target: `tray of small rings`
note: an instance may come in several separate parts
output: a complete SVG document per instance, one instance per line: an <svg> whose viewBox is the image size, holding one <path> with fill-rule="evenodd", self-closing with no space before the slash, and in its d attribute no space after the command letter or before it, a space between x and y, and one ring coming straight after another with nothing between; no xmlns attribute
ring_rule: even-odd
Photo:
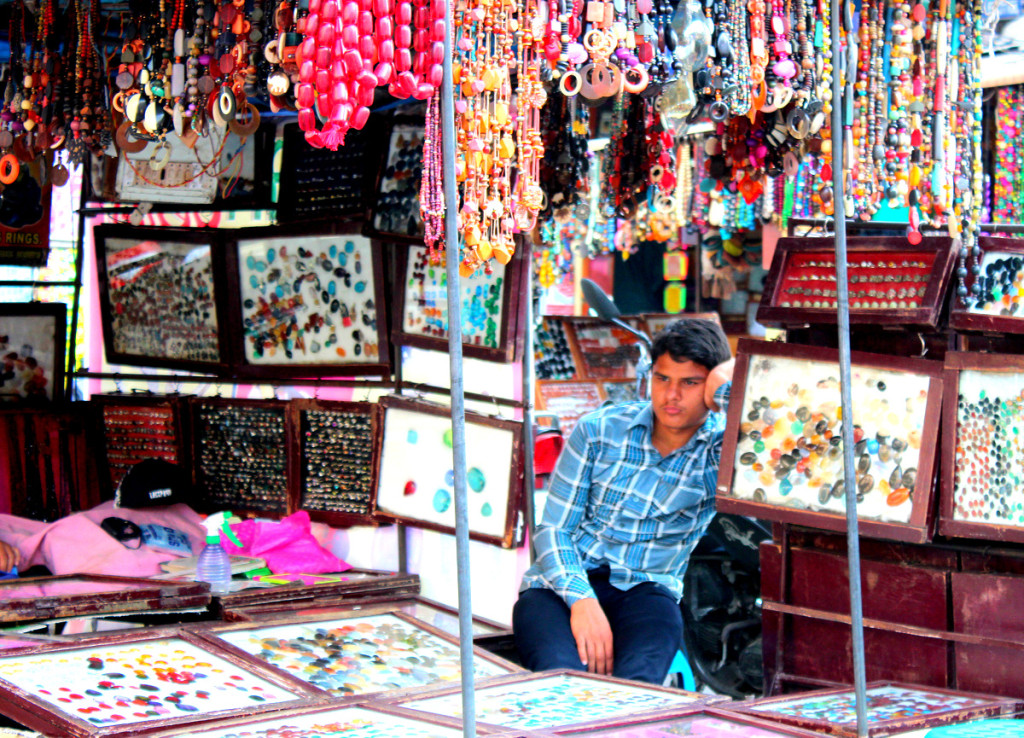
<svg viewBox="0 0 1024 738"><path fill-rule="evenodd" d="M848 296L852 322L879 324L903 324L924 327L935 327L951 277L954 253L951 238L927 238L916 249L908 250L906 240L885 237L852 239L847 255ZM834 253L806 239L781 239L777 247L758 313L758 322L780 326L836 322L839 294Z"/></svg>

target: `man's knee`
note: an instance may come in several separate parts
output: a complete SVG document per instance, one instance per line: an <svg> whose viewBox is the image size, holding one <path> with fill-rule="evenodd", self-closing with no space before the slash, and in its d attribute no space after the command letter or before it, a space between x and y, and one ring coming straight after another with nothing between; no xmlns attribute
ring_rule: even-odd
<svg viewBox="0 0 1024 738"><path fill-rule="evenodd" d="M571 629L569 608L558 595L548 589L534 588L522 591L513 609L513 634L523 667L534 671L562 668L583 669Z"/></svg>

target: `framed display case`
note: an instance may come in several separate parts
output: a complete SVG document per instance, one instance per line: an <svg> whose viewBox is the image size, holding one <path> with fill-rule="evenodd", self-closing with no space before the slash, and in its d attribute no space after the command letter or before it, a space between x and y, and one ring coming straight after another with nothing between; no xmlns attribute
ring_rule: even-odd
<svg viewBox="0 0 1024 738"><path fill-rule="evenodd" d="M555 316L546 316L541 319L540 327L536 331L534 346L535 375L538 380L566 380L574 378L577 373L573 355L566 332L563 319Z"/></svg>
<svg viewBox="0 0 1024 738"><path fill-rule="evenodd" d="M561 432L567 438L581 417L601 407L604 397L597 382L589 380L569 381L549 380L538 380L536 384L536 405L538 410L552 412L557 415Z"/></svg>
<svg viewBox="0 0 1024 738"><path fill-rule="evenodd" d="M193 448L192 455L197 486L205 491L200 501L204 509L259 513L263 515L282 516L288 513L290 482L293 477L294 448L296 435L290 427L286 402L275 400L238 400L219 398L195 398L190 403Z"/></svg>
<svg viewBox="0 0 1024 738"><path fill-rule="evenodd" d="M13 649L26 649L52 645L58 643L66 642L66 639L59 636L53 636L33 634L15 633L17 634L6 634L0 635L0 653ZM27 651L20 651L24 653Z"/></svg>
<svg viewBox="0 0 1024 738"><path fill-rule="evenodd" d="M452 466L451 409L445 406L388 395L380 400L383 411L383 434L375 513L394 521L454 534L454 477ZM505 547L513 547L519 534L523 472L520 422L466 413L466 457L469 498L468 522L470 537Z"/></svg>
<svg viewBox="0 0 1024 738"><path fill-rule="evenodd" d="M138 734L138 738L171 738L188 736L194 738L319 738L462 738L463 730L460 722L444 717L398 715L387 707L373 704L336 704L332 705L279 710L270 715L222 720L185 729L163 730Z"/></svg>
<svg viewBox="0 0 1024 738"><path fill-rule="evenodd" d="M0 621L5 623L22 621L192 607L204 607L210 603L209 585L199 582L163 582L150 579L84 574L22 578L0 581Z"/></svg>
<svg viewBox="0 0 1024 738"><path fill-rule="evenodd" d="M186 422L184 398L145 394L141 395L92 395L89 402L96 407L98 423L102 437L106 471L102 480L109 484L107 497L113 496L124 476L131 467L142 460L155 458L188 467L188 450L182 430Z"/></svg>
<svg viewBox="0 0 1024 738"><path fill-rule="evenodd" d="M728 698L699 694L567 669L502 677L477 683L475 687L476 719L480 725L490 728L555 731L571 727L595 727L610 719L634 715L655 714L722 701ZM386 702L415 714L462 716L461 690L457 687L436 689L427 694L396 698L382 697Z"/></svg>
<svg viewBox="0 0 1024 738"><path fill-rule="evenodd" d="M940 491L939 532L945 535L1024 543L1024 455L1019 430L1024 422L1024 356L992 354L948 352L945 359L945 393L942 429L942 448L943 468L949 471L942 475Z"/></svg>
<svg viewBox="0 0 1024 738"><path fill-rule="evenodd" d="M223 374L229 371L231 360L225 341L226 304L217 275L223 267L223 250L213 229L144 228L119 224L95 226L94 231L105 349L108 361L117 364L164 367Z"/></svg>
<svg viewBox="0 0 1024 738"><path fill-rule="evenodd" d="M336 525L377 525L373 512L380 447L380 408L374 403L350 402L329 402L313 400L293 400L289 404L293 427L297 432L297 454L295 508L308 511L311 518Z"/></svg>
<svg viewBox="0 0 1024 738"><path fill-rule="evenodd" d="M168 728L212 718L247 715L277 708L310 704L313 693L303 682L237 656L186 633L158 630L144 634L121 633L74 644L0 652L0 713L42 734L81 738L87 736L130 736L145 728Z"/></svg>
<svg viewBox="0 0 1024 738"><path fill-rule="evenodd" d="M720 709L697 707L683 710L674 715L651 717L610 718L597 727L560 729L555 732L561 735L588 736L602 736L606 738L670 738L681 735L702 736L706 738L779 738L783 737L820 738L820 734L743 715L733 714Z"/></svg>
<svg viewBox="0 0 1024 738"><path fill-rule="evenodd" d="M640 399L637 390L637 385L636 380L600 380L598 383L600 391L605 400L615 405L637 401Z"/></svg>
<svg viewBox="0 0 1024 738"><path fill-rule="evenodd" d="M522 309L525 304L521 302L525 275L523 249L518 249L506 266L492 260L468 277L460 279L463 350L465 357L504 362L514 361L519 354L523 340ZM394 292L396 308L393 319L392 338L394 343L448 352L447 275L444 261L437 265L430 265L426 245L418 244L396 247L397 258L396 281Z"/></svg>
<svg viewBox="0 0 1024 738"><path fill-rule="evenodd" d="M236 373L241 376L389 375L390 358L385 314L383 263L380 245L357 233L334 233L293 227L242 229L226 234L227 281L231 302L233 354L238 357Z"/></svg>
<svg viewBox="0 0 1024 738"><path fill-rule="evenodd" d="M63 303L0 303L0 380L0 407L26 403L35 404L64 401L64 374L67 309Z"/></svg>
<svg viewBox="0 0 1024 738"><path fill-rule="evenodd" d="M1014 712L1020 704L1014 699L892 682L877 682L867 685L868 734L871 738ZM852 687L836 688L730 704L728 711L750 715L830 735L855 738L857 734L855 696Z"/></svg>
<svg viewBox="0 0 1024 738"><path fill-rule="evenodd" d="M450 635L459 637L458 611L454 608L421 596L341 598L330 602L325 601L313 606L296 609L294 604L286 603L235 610L225 613L225 619L246 622L254 622L281 617L287 614L310 619L320 619L332 617L345 613L373 614L379 612L399 611L428 624ZM511 633L511 627L476 615L472 618L474 637L482 636L487 637Z"/></svg>
<svg viewBox="0 0 1024 738"><path fill-rule="evenodd" d="M968 297L962 301L954 294L951 301L950 326L956 330L1002 333L1024 333L1024 286L1024 238L980 237L977 242L981 250L981 258L978 266L980 270L976 277L970 267L964 282L968 290ZM972 293L976 282L979 289L977 294Z"/></svg>
<svg viewBox="0 0 1024 738"><path fill-rule="evenodd" d="M635 345L640 341L637 337L616 325L596 319L586 318L566 318L565 325L574 359L578 378L589 379L623 379L636 377L636 364L639 354ZM643 332L645 328L643 320L637 317L623 317L624 322Z"/></svg>
<svg viewBox="0 0 1024 738"><path fill-rule="evenodd" d="M229 613L238 609L259 606L270 606L286 603L292 608L314 607L323 602L332 602L336 599L389 596L394 597L417 595L420 590L420 577L416 574L400 573L362 569L350 569L313 583L305 583L300 580L268 588L247 589L220 595L216 598L225 617L230 618Z"/></svg>
<svg viewBox="0 0 1024 738"><path fill-rule="evenodd" d="M710 320L721 326L721 318L717 312L703 312L701 313L679 313L675 314L667 313L655 313L643 314L642 316L647 333L653 339L656 334L663 330L671 323L677 320L686 318Z"/></svg>
<svg viewBox="0 0 1024 738"><path fill-rule="evenodd" d="M423 241L424 223L420 212L419 189L422 176L424 133L423 119L401 116L395 119L388 134L387 142L376 185L373 207L367 218L366 231L370 234L396 241Z"/></svg>
<svg viewBox="0 0 1024 738"><path fill-rule="evenodd" d="M739 341L717 487L719 511L830 530L845 531L845 501L838 354L835 350L745 339ZM937 433L943 393L942 364L925 360L898 358L854 352L851 370L858 512L862 535L920 543L929 540L933 519L932 490L938 446Z"/></svg>
<svg viewBox="0 0 1024 738"><path fill-rule="evenodd" d="M194 632L201 637L249 656L275 669L303 680L325 696L345 698L387 692L415 690L442 682L458 681L461 674L459 645L458 640L423 622L395 610L373 614L349 613L332 618L291 617L253 623L238 623L216 626L196 626ZM478 679L518 672L521 668L481 649L474 648L474 673Z"/></svg>
<svg viewBox="0 0 1024 738"><path fill-rule="evenodd" d="M936 328L942 313L951 279L957 250L951 238L928 236L915 246L909 246L905 237L855 237L848 239L847 264L851 324ZM781 238L777 245L757 313L757 322L778 327L837 323L837 290L834 251L823 239Z"/></svg>

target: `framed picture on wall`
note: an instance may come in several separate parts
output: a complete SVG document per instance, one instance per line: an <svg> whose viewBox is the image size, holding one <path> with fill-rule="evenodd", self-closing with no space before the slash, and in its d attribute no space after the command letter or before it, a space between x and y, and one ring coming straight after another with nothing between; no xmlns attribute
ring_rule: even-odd
<svg viewBox="0 0 1024 738"><path fill-rule="evenodd" d="M374 374L389 374L390 358L385 318L383 264L380 246L361 235L260 228L232 231L226 257L231 309L233 352L239 357L236 370L240 376L296 376Z"/></svg>
<svg viewBox="0 0 1024 738"><path fill-rule="evenodd" d="M597 382L585 380L538 380L536 384L536 403L538 410L552 412L558 416L559 428L564 437L568 437L581 417L601 407L604 398Z"/></svg>
<svg viewBox="0 0 1024 738"><path fill-rule="evenodd" d="M388 141L377 182L372 210L367 219L366 231L370 234L397 241L404 240L421 241L424 233L424 223L420 212L419 189L422 176L424 139L424 125L422 119L398 117L394 122L388 136Z"/></svg>
<svg viewBox="0 0 1024 738"><path fill-rule="evenodd" d="M217 274L222 266L222 250L212 229L137 228L129 225L99 225L94 230L104 341L108 361L117 364L164 367L215 373L227 373L230 362L224 338L225 312Z"/></svg>
<svg viewBox="0 0 1024 738"><path fill-rule="evenodd" d="M454 477L452 465L451 409L445 406L389 395L380 400L383 411L383 435L375 510L378 516L413 526L454 533ZM520 422L466 413L466 454L470 537L506 547L514 547L519 519L523 469Z"/></svg>
<svg viewBox="0 0 1024 738"><path fill-rule="evenodd" d="M67 309L63 303L1 303L0 308L0 408L16 404L29 403L34 404L64 400L64 374Z"/></svg>
<svg viewBox="0 0 1024 738"><path fill-rule="evenodd" d="M521 314L524 271L523 249L519 248L507 266L492 259L468 278L460 279L463 344L464 356L502 362L514 361L521 349L523 328ZM444 260L435 265L430 263L426 246L419 244L396 247L398 255L395 287L396 309L392 334L395 343L448 352L447 274Z"/></svg>
<svg viewBox="0 0 1024 738"><path fill-rule="evenodd" d="M639 357L639 348L635 345L641 340L633 334L614 324L591 318L569 318L564 322L573 354L578 377L592 379L623 379L636 377L636 364ZM631 316L622 319L633 328L643 331L645 327L643 319Z"/></svg>
<svg viewBox="0 0 1024 738"><path fill-rule="evenodd" d="M1006 333L1024 333L1024 281L1024 238L982 237L977 241L982 253L978 265L979 273L976 277L970 267L965 280L968 296L962 300L954 294L951 301L950 326L958 330Z"/></svg>
<svg viewBox="0 0 1024 738"><path fill-rule="evenodd" d="M1019 432L1024 420L1024 357L1015 355L948 352L945 358L947 391L945 395L942 430L943 468L951 471L942 475L939 531L944 535L986 539L992 541L1024 542L1024 490L1019 482L1024 474L1024 459Z"/></svg>
<svg viewBox="0 0 1024 738"><path fill-rule="evenodd" d="M937 433L943 395L942 364L933 361L853 353L851 370L857 490L845 490L842 450L838 351L741 338L738 348L717 487L718 510L765 519L845 532L845 494L856 494L861 529L866 536L921 543L930 539L933 508L933 488L938 448Z"/></svg>

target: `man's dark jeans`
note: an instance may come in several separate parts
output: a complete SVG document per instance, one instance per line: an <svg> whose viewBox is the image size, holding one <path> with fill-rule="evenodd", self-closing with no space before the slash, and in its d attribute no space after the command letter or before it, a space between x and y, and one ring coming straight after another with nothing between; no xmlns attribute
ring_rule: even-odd
<svg viewBox="0 0 1024 738"><path fill-rule="evenodd" d="M647 582L622 591L608 582L608 568L599 568L588 573L591 585L612 629L614 654L613 676L659 684L663 682L679 646L682 632L682 619L679 606L672 595L661 585ZM560 596L548 589L532 588L521 593L513 612L514 637L524 667L534 671L564 668L586 670L579 657L578 648L570 627L570 609Z"/></svg>

